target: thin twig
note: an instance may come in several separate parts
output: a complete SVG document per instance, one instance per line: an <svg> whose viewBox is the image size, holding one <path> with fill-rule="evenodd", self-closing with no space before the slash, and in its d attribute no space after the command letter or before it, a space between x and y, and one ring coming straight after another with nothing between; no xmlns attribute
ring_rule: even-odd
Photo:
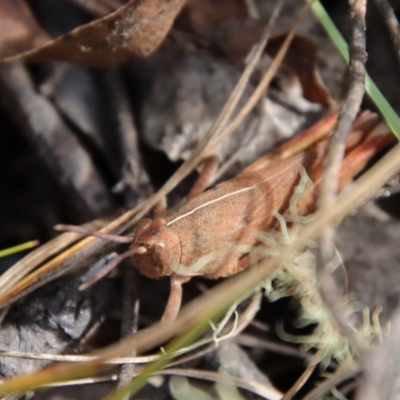
<svg viewBox="0 0 400 400"><path fill-rule="evenodd" d="M283 400L288 400L292 399L295 394L301 389L310 377L311 375L314 371L317 365L318 365L316 361L319 360L323 352L320 348L314 356L313 359L310 363L310 364L292 386L285 394L282 399Z"/></svg>
<svg viewBox="0 0 400 400"><path fill-rule="evenodd" d="M137 273L135 269L130 266L126 266L123 269L123 297L122 314L121 333L121 337L125 338L132 335L137 332L138 328L139 306L139 302L137 296L137 292L136 277ZM132 379L135 373L135 364L131 363L121 365L118 377L118 387L121 388L126 386ZM134 351L128 355L135 358L136 352ZM124 399L129 400L129 396Z"/></svg>
<svg viewBox="0 0 400 400"><path fill-rule="evenodd" d="M360 371L356 369L346 368L339 368L327 379L320 384L305 396L302 400L317 400L323 398L326 393L332 388L347 380L348 380L356 376Z"/></svg>
<svg viewBox="0 0 400 400"><path fill-rule="evenodd" d="M384 22L390 34L398 60L400 64L400 26L393 9L391 5L388 0L374 0L377 7L382 16Z"/></svg>
<svg viewBox="0 0 400 400"><path fill-rule="evenodd" d="M125 88L121 76L117 71L113 71L110 75L111 84L110 85L112 96L112 101L116 110L118 122L117 128L117 132L120 139L120 146L124 159L121 175L121 180L113 189L114 192L124 194L124 203L127 208L132 208L149 197L152 193L150 179L143 165L142 158L139 150L138 135L133 114Z"/></svg>
<svg viewBox="0 0 400 400"><path fill-rule="evenodd" d="M367 57L365 47L365 22L366 0L349 0L352 30L350 42L349 83L346 95L340 110L338 119L333 131L327 156L324 164L325 174L321 185L318 203L319 209L327 211L334 207L338 190L338 179L342 160L344 155L346 138L359 110L364 93L364 83L366 74L365 65ZM344 318L344 314L338 308L337 303L339 292L332 277L324 272L323 267L333 260L335 255L334 238L335 229L331 226L327 226L322 232L319 241L318 264L319 268L321 292L322 297L330 309L341 331L351 342L354 348L358 348L357 341L353 332Z"/></svg>
<svg viewBox="0 0 400 400"><path fill-rule="evenodd" d="M309 360L313 357L313 354L307 353L296 348L288 344L282 343L274 342L270 340L259 338L251 335L245 334L241 334L236 337L235 340L236 343L243 347L248 347L252 348L265 350L269 352L285 355L286 356Z"/></svg>

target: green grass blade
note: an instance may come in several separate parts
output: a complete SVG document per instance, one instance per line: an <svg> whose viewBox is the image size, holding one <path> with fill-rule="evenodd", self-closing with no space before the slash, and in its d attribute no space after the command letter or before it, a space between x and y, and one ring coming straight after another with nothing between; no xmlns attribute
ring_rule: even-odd
<svg viewBox="0 0 400 400"><path fill-rule="evenodd" d="M2 250L0 250L0 258L9 256L10 255L26 250L30 249L38 245L39 242L37 240L34 240L18 245Z"/></svg>
<svg viewBox="0 0 400 400"><path fill-rule="evenodd" d="M367 74L365 82L366 92L379 110L387 123L396 137L400 140L400 120L397 114L370 77ZM336 27L319 0L311 0L311 8L314 14L338 49L340 53L347 62L349 62L349 54L347 42L346 42L341 34Z"/></svg>
<svg viewBox="0 0 400 400"><path fill-rule="evenodd" d="M103 400L122 400L129 396L137 393L147 382L150 376L163 368L174 356L178 350L190 344L191 343L209 328L209 321L218 316L222 315L224 310L212 310L209 316L208 316L192 327L187 330L184 334L173 340L171 342L165 349L165 354L158 359L147 366L142 373L133 379L125 388L119 389L106 396Z"/></svg>

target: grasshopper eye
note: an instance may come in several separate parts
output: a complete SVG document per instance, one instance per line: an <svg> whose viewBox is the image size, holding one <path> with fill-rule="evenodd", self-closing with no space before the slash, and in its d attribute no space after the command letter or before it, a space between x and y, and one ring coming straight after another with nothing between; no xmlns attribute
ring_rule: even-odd
<svg viewBox="0 0 400 400"><path fill-rule="evenodd" d="M138 246L136 250L136 253L139 254L143 254L147 253L147 249L143 246Z"/></svg>

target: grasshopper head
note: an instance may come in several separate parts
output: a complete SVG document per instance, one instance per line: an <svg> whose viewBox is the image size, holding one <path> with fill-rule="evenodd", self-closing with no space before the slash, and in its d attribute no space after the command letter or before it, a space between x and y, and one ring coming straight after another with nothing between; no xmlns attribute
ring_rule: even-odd
<svg viewBox="0 0 400 400"><path fill-rule="evenodd" d="M179 239L176 233L167 227L164 219L158 218L153 220L147 219L141 219L135 228L134 235L134 240L131 247L135 252L132 256L132 261L140 273L150 278L158 278L173 274L173 266L179 264L181 257L181 248Z"/></svg>

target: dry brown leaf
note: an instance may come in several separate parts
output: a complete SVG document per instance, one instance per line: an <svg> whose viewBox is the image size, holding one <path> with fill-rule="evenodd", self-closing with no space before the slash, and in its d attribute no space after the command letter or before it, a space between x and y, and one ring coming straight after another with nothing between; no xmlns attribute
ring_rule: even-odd
<svg viewBox="0 0 400 400"><path fill-rule="evenodd" d="M183 15L188 20L187 23L192 31L197 34L207 37L212 36L223 24L232 19L248 17L246 2L243 0L187 0Z"/></svg>
<svg viewBox="0 0 400 400"><path fill-rule="evenodd" d="M293 40L287 53L283 61L283 65L289 69L298 79L302 87L304 97L311 102L327 105L332 104L332 99L327 89L321 79L317 67L317 49L314 43L304 36L296 35ZM229 61L234 62L242 61L247 55L254 44L258 41L265 24L257 20L245 19L237 19L228 22L220 29L214 37L214 43L219 49L223 51ZM273 37L269 40L266 51L271 57L275 57L286 37L288 33L284 33Z"/></svg>
<svg viewBox="0 0 400 400"><path fill-rule="evenodd" d="M283 62L285 66L291 70L294 75L298 78L302 87L304 97L311 102L319 103L328 106L332 104L332 100L330 95L321 78L317 68L317 49L314 43L306 37L296 35L293 40L289 50L287 53ZM287 33L272 37L268 44L266 51L271 57L275 57L286 38Z"/></svg>
<svg viewBox="0 0 400 400"><path fill-rule="evenodd" d="M247 18L243 19L237 19L229 21L220 28L213 38L213 42L216 47L223 52L223 53L230 62L237 63L243 61L248 54L252 47L259 39L265 26L265 23L252 19Z"/></svg>
<svg viewBox="0 0 400 400"><path fill-rule="evenodd" d="M2 0L0 3L0 57L7 57L17 53L23 52L35 47L41 46L49 40L49 38L36 21L29 8L26 4L24 0Z"/></svg>
<svg viewBox="0 0 400 400"><path fill-rule="evenodd" d="M81 26L65 35L59 37L38 48L1 60L1 62L7 62L21 60L37 62L68 61L91 67L102 67L119 64L133 57L145 57L158 47L168 32L175 18L186 0L131 0L127 4L108 16L96 20L90 23Z"/></svg>

